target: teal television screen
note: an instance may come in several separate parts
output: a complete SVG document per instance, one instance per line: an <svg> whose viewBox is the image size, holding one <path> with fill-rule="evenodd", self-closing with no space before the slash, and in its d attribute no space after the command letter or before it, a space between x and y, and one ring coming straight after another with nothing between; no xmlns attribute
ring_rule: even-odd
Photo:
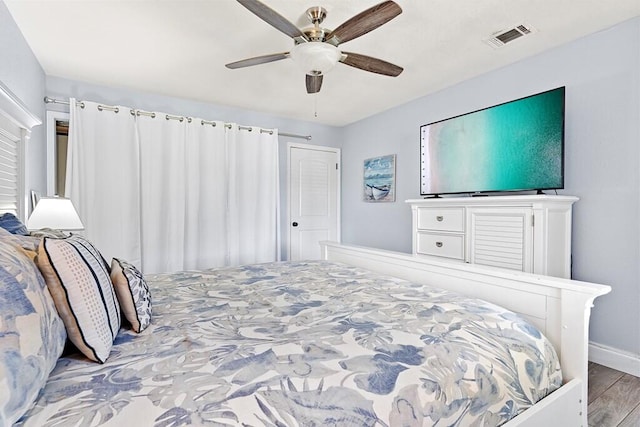
<svg viewBox="0 0 640 427"><path fill-rule="evenodd" d="M421 126L421 196L446 194L559 189L564 188L564 120L565 88L561 87L541 93L426 125Z"/></svg>

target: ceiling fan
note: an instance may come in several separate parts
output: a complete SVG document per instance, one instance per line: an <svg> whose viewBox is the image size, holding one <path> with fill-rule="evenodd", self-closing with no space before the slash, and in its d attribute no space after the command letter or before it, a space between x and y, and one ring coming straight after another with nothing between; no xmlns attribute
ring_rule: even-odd
<svg viewBox="0 0 640 427"><path fill-rule="evenodd" d="M332 31L319 27L327 15L323 7L312 7L307 10L307 15L313 26L301 30L285 18L259 0L236 0L260 18L294 40L294 46L291 51L254 57L226 64L226 68L235 69L291 58L301 66L306 74L306 85L307 93L312 94L320 91L324 74L330 70L339 62L363 70L379 74L396 77L402 72L403 68L391 63L372 57L355 53L341 51L338 46L363 35L386 23L400 14L403 10L393 1L387 0L356 15Z"/></svg>

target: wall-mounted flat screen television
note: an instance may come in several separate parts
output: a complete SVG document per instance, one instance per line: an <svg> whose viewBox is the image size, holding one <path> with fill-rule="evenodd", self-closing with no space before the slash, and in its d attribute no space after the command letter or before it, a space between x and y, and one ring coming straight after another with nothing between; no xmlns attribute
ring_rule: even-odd
<svg viewBox="0 0 640 427"><path fill-rule="evenodd" d="M444 120L421 126L421 196L464 193L483 193L507 191L547 190L564 188L564 121L565 87L555 89Z"/></svg>

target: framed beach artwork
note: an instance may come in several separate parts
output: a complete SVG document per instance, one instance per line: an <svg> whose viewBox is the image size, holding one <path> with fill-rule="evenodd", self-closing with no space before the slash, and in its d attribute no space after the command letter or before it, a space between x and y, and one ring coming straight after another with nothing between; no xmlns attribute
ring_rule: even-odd
<svg viewBox="0 0 640 427"><path fill-rule="evenodd" d="M364 201L369 202L395 202L395 171L396 155L394 154L364 160L364 172L363 189Z"/></svg>

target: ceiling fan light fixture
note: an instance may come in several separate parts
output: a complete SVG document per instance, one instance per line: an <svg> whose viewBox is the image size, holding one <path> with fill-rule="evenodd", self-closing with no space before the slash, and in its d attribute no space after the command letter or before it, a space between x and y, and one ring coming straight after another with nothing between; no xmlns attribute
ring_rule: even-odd
<svg viewBox="0 0 640 427"><path fill-rule="evenodd" d="M307 75L323 75L332 69L340 59L342 55L341 51L336 47L330 44L322 42L309 42L296 45L291 51L290 56Z"/></svg>

